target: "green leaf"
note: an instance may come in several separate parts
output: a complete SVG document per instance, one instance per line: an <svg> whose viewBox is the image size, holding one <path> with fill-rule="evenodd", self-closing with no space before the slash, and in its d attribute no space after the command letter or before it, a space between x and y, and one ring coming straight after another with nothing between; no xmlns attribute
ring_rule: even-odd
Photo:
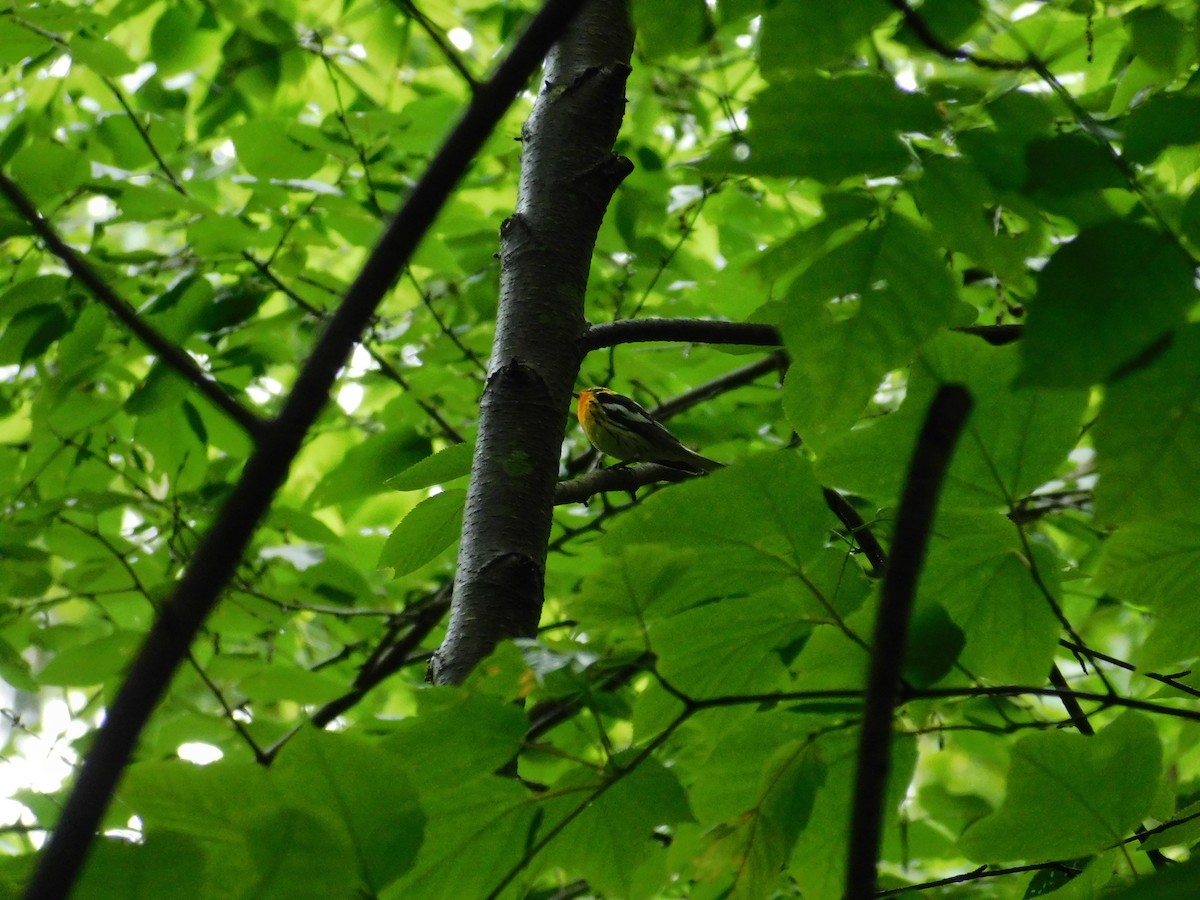
<svg viewBox="0 0 1200 900"><path fill-rule="evenodd" d="M1026 335L1021 344L1025 356L1020 382L1048 387L1080 387L1114 378L1137 361L1157 341L1184 322L1186 310L1194 303L1192 264L1172 239L1142 225L1126 222L1110 222L1088 230L1054 254L1039 276L1037 295L1031 302Z"/></svg>
<svg viewBox="0 0 1200 900"><path fill-rule="evenodd" d="M466 475L470 472L474 446L470 443L462 443L449 446L414 464L386 480L387 487L399 491L407 491L418 490L445 483Z"/></svg>
<svg viewBox="0 0 1200 900"><path fill-rule="evenodd" d="M817 744L817 760L825 767L825 778L818 791L806 827L798 838L792 854L790 870L806 900L837 900L843 896L850 817L848 813L856 784L858 732L854 731L824 735ZM916 742L907 736L893 738L884 807L884 839L895 832L899 817L897 812L912 776L917 756Z"/></svg>
<svg viewBox="0 0 1200 900"><path fill-rule="evenodd" d="M118 44L102 38L95 38L80 33L69 41L70 53L74 60L87 66L98 74L112 78L133 73L137 69L137 65Z"/></svg>
<svg viewBox="0 0 1200 900"><path fill-rule="evenodd" d="M964 631L952 620L944 607L936 603L924 605L915 611L911 621L905 655L903 675L905 683L917 687L927 687L934 684L947 674L958 659L966 643Z"/></svg>
<svg viewBox="0 0 1200 900"><path fill-rule="evenodd" d="M346 451L337 465L327 472L312 492L309 502L313 509L370 496L387 490L386 481L399 468L403 468L428 456L430 443L411 428L395 428L368 437Z"/></svg>
<svg viewBox="0 0 1200 900"><path fill-rule="evenodd" d="M485 781L474 781L442 794L423 794L423 801L437 807L438 815L430 820L424 844L413 869L379 894L381 900L458 900L463 897L484 897L489 895L509 871L520 864L535 823L535 809L524 788L510 779L492 778Z"/></svg>
<svg viewBox="0 0 1200 900"><path fill-rule="evenodd" d="M1200 325L1193 324L1180 331L1167 349L1149 365L1111 384L1094 433L1101 477L1096 489L1097 515L1106 522L1132 522L1137 520L1187 518L1200 506L1200 483L1194 476L1200 466L1200 360Z"/></svg>
<svg viewBox="0 0 1200 900"><path fill-rule="evenodd" d="M1200 97L1175 94L1159 94L1140 105L1127 117L1124 146L1125 156L1135 163L1152 163L1167 147L1200 143Z"/></svg>
<svg viewBox="0 0 1200 900"><path fill-rule="evenodd" d="M1200 860L1193 858L1186 862L1175 864L1160 872L1141 876L1131 885L1122 890L1106 895L1109 900L1192 900L1200 890Z"/></svg>
<svg viewBox="0 0 1200 900"><path fill-rule="evenodd" d="M751 127L745 136L719 150L704 163L708 171L764 175L807 177L832 184L851 177L894 175L911 165L911 155L899 139L899 133L934 131L939 125L933 106L926 98L898 90L891 80L872 75L858 74L829 79L806 77L769 87L754 97L749 112Z"/></svg>
<svg viewBox="0 0 1200 900"><path fill-rule="evenodd" d="M655 829L692 820L686 795L675 774L655 760L647 758L590 803L587 798L600 787L595 770L575 768L550 788L551 800L544 805L544 828L552 828L580 805L586 805L585 810L570 823L548 849L547 859L585 878L599 890L614 896L629 896L635 871L650 856L664 853L663 847L654 839ZM618 770L633 759L618 757L613 764Z"/></svg>
<svg viewBox="0 0 1200 900"><path fill-rule="evenodd" d="M922 177L913 184L913 194L924 215L934 226L938 240L944 246L964 253L1006 282L1020 284L1028 280L1027 258L1040 250L1043 236L1037 210L999 191L968 158L933 157L924 164ZM996 227L1003 219L1000 209L1017 204L1023 212L1024 229L1016 232Z"/></svg>
<svg viewBox="0 0 1200 900"><path fill-rule="evenodd" d="M796 453L778 452L757 456L708 476L681 484L647 499L628 514L611 531L610 545L620 547L633 544L662 543L672 547L697 548L714 577L719 570L760 571L775 580L816 554L822 544L828 511L810 465ZM696 515L697 510L720 510L722 515Z"/></svg>
<svg viewBox="0 0 1200 900"><path fill-rule="evenodd" d="M899 410L835 441L818 461L818 470L824 483L858 492L883 504L898 500L905 468L930 402L939 384L960 382L970 390L974 404L962 441L958 444L944 490L943 504L1003 508L1054 476L1076 442L1087 399L1085 391L1047 390L1011 386L1019 367L1017 347L991 347L970 336L946 333L927 345L909 377L905 402ZM1036 442L1029 439L1031 433L1040 436Z"/></svg>
<svg viewBox="0 0 1200 900"><path fill-rule="evenodd" d="M1121 527L1104 545L1095 583L1100 588L1129 603L1149 607L1158 624L1148 640L1137 650L1138 665L1152 668L1187 662L1200 656L1200 613L1194 601L1200 586L1200 548L1195 540L1200 524L1194 513L1191 518L1163 520L1155 518Z"/></svg>
<svg viewBox="0 0 1200 900"><path fill-rule="evenodd" d="M1005 801L995 813L968 829L958 845L971 860L992 862L1023 859L1070 858L1093 853L1122 840L1147 811L1155 793L1162 763L1161 743L1151 719L1130 711L1091 737L1058 731L1022 736L1013 747Z"/></svg>
<svg viewBox="0 0 1200 900"><path fill-rule="evenodd" d="M43 354L52 343L64 335L70 326L69 319L58 304L44 304L25 309L15 315L0 336L0 365L13 363L22 364Z"/></svg>
<svg viewBox="0 0 1200 900"><path fill-rule="evenodd" d="M777 886L800 833L809 824L817 793L825 780L826 768L812 742L805 740L786 744L772 757L764 771L758 802L751 815L740 820L735 839L740 846L734 858L742 862L737 866L732 897L750 900L771 896Z"/></svg>
<svg viewBox="0 0 1200 900"><path fill-rule="evenodd" d="M427 498L413 508L390 534L381 551L377 566L394 568L395 578L416 570L436 558L459 538L462 528L462 519L466 496L466 491L452 490Z"/></svg>
<svg viewBox="0 0 1200 900"><path fill-rule="evenodd" d="M86 686L98 684L123 670L132 660L141 640L141 635L132 631L119 631L85 643L63 649L37 674L37 681L43 685L74 686Z"/></svg>
<svg viewBox="0 0 1200 900"><path fill-rule="evenodd" d="M678 689L693 697L708 697L731 693L745 693L781 689L787 672L777 649L807 633L802 617L803 609L794 596L787 602L772 594L766 596L734 597L701 606L651 625L649 629L650 648L658 655L660 673Z"/></svg>
<svg viewBox="0 0 1200 900"><path fill-rule="evenodd" d="M305 810L284 807L259 817L248 826L246 843L251 859L251 867L246 885L248 895L265 900L282 900L299 896L353 896L358 886L352 865L353 849L346 837L329 824L326 818Z"/></svg>
<svg viewBox="0 0 1200 900"><path fill-rule="evenodd" d="M1136 9L1127 16L1131 34L1131 46L1134 52L1151 66L1168 77L1176 74L1187 39L1187 26L1173 15L1162 5Z"/></svg>
<svg viewBox="0 0 1200 900"><path fill-rule="evenodd" d="M710 27L706 7L702 0L634 0L631 11L640 46L652 60L678 53L685 53L702 44Z"/></svg>
<svg viewBox="0 0 1200 900"><path fill-rule="evenodd" d="M38 689L38 685L32 677L29 664L8 641L0 636L0 678L12 687L18 690L33 692Z"/></svg>
<svg viewBox="0 0 1200 900"><path fill-rule="evenodd" d="M32 57L38 56L52 49L54 45L49 39L15 23L7 17L0 20L0 67L10 67Z"/></svg>
<svg viewBox="0 0 1200 900"><path fill-rule="evenodd" d="M373 895L412 867L423 840L426 817L419 804L404 759L354 736L306 729L289 744L272 776L283 780L286 793L303 797L306 804L330 815L351 849L358 876Z"/></svg>
<svg viewBox="0 0 1200 900"><path fill-rule="evenodd" d="M942 607L961 631L966 643L957 659L976 677L1003 683L1040 683L1051 666L1061 626L1046 597L1042 594L1027 563L1014 525L1001 515L965 515L951 513L939 515L919 584L917 621L923 620L932 608ZM1062 602L1056 575L1058 564L1053 554L1035 546L1034 557L1042 580L1058 604Z"/></svg>
<svg viewBox="0 0 1200 900"><path fill-rule="evenodd" d="M162 76L171 76L199 67L218 50L219 32L214 28L206 26L203 5L184 2L176 2L167 5L154 24L150 34L150 45L151 53L158 71Z"/></svg>
<svg viewBox="0 0 1200 900"><path fill-rule="evenodd" d="M785 381L784 403L789 419L804 439L818 447L856 422L886 372L907 364L919 347L940 327L962 316L955 287L933 243L912 221L895 215L883 228L868 231L834 249L793 282L779 325L794 361Z"/></svg>
<svg viewBox="0 0 1200 900"><path fill-rule="evenodd" d="M307 705L318 705L332 700L345 692L345 686L332 678L299 667L278 665L259 670L238 681L238 688L246 696L261 704L289 700Z"/></svg>
<svg viewBox="0 0 1200 900"><path fill-rule="evenodd" d="M73 892L78 897L102 897L106 900L142 900L151 896L168 900L182 900L211 895L216 887L214 880L218 870L209 864L199 841L188 835L164 833L150 836L138 843L113 838L98 839L89 852L86 865ZM224 874L227 879L231 874L227 869Z"/></svg>
<svg viewBox="0 0 1200 900"><path fill-rule="evenodd" d="M263 119L243 124L231 130L230 135L235 145L239 160L249 173L260 179L303 179L312 176L325 164L325 153L308 146L289 135L289 123L285 120Z"/></svg>
<svg viewBox="0 0 1200 900"><path fill-rule="evenodd" d="M427 688L418 693L419 715L404 719L384 742L384 747L407 762L413 783L421 794L430 789L449 791L474 779L490 779L493 773L513 759L520 749L530 722L522 709L496 697L466 693L454 688Z"/></svg>
<svg viewBox="0 0 1200 900"><path fill-rule="evenodd" d="M794 0L774 7L763 16L759 44L759 58L764 77L772 81L791 74L808 73L814 67L821 67L844 56L880 22L894 12L894 8L884 0L859 0L831 5L818 0Z"/></svg>

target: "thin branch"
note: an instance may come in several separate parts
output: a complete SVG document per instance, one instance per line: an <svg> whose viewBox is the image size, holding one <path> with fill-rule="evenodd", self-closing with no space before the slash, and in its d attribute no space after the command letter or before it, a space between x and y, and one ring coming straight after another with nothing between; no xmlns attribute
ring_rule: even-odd
<svg viewBox="0 0 1200 900"><path fill-rule="evenodd" d="M441 333L455 345L467 360L471 362L481 374L486 375L487 369L486 363L475 352L465 345L456 333L444 320L434 306L432 297L422 286L409 265L405 273L420 297L425 307L433 318Z"/></svg>
<svg viewBox="0 0 1200 900"><path fill-rule="evenodd" d="M466 83L471 91L475 93L479 88L479 84L441 30L423 13L416 6L411 0L395 0L396 4L402 8L421 28L439 49L447 61L458 73Z"/></svg>
<svg viewBox="0 0 1200 900"><path fill-rule="evenodd" d="M98 301L102 304L165 364L176 371L255 440L260 439L264 426L263 420L228 395L209 373L205 372L186 352L167 339L138 315L134 308L118 295L89 263L63 240L22 191L4 173L0 171L0 191L39 235L53 254L57 256Z"/></svg>
<svg viewBox="0 0 1200 900"><path fill-rule="evenodd" d="M1023 550L1023 562L1029 570L1033 582L1043 596L1051 610L1074 643L1081 646L1086 646L1078 633L1063 611L1061 605L1051 591L1040 571L1025 529L1021 523L1013 519L1014 526L1017 530ZM1114 689L1104 672L1100 668L1095 668L1096 674L1107 690L1113 693ZM1010 502L1010 510L1016 507Z"/></svg>
<svg viewBox="0 0 1200 900"><path fill-rule="evenodd" d="M1200 690L1177 680L1181 677L1190 674L1190 670L1172 675L1165 675L1153 672L1139 672L1136 666L1128 662L1100 652L1081 644L1065 639L1060 639L1058 644L1078 655L1105 662L1163 684L1190 696L1200 698Z"/></svg>
<svg viewBox="0 0 1200 900"><path fill-rule="evenodd" d="M865 521L845 497L831 488L825 487L822 492L829 508L844 524L872 565L873 571L869 574L878 578L886 576L887 567L887 555Z"/></svg>
<svg viewBox="0 0 1200 900"><path fill-rule="evenodd" d="M668 319L647 318L621 320L591 326L580 340L581 348L586 352L627 343L658 341L778 347L782 344L782 338L777 328L771 325L695 319Z"/></svg>
<svg viewBox="0 0 1200 900"><path fill-rule="evenodd" d="M875 892L874 897L888 897L912 893L934 888L965 883L978 880L1046 870L1052 870L1072 877L1079 874L1082 870L1061 862L1043 863L993 869L986 865L962 874L941 879Z"/></svg>
<svg viewBox="0 0 1200 900"><path fill-rule="evenodd" d="M757 361L738 368L701 384L649 410L656 419L663 421L712 398L752 383L762 376L773 372L786 370L789 360L785 351L779 350Z"/></svg>
<svg viewBox="0 0 1200 900"><path fill-rule="evenodd" d="M1013 40L1020 44L1028 55L1027 64L1058 97L1081 128L1100 145L1155 223L1163 233L1171 237L1178 247L1195 262L1200 261L1200 257L1184 233L1174 228L1159 209L1150 194L1140 180L1135 166L1116 148L1106 136L1103 128L1088 111L1084 109L1052 72L1047 65L1032 49L1018 30L1010 30L1009 34Z"/></svg>
<svg viewBox="0 0 1200 900"><path fill-rule="evenodd" d="M775 347L783 345L782 336L776 327L766 324L696 319L645 318L641 319L627 319L591 325L581 339L580 346L585 353L622 344L658 341ZM1017 324L956 326L950 330L980 337L995 346L1014 342L1022 336L1024 326Z"/></svg>
<svg viewBox="0 0 1200 900"><path fill-rule="evenodd" d="M889 0L892 6L900 11L906 23L918 38L932 51L950 60L968 62L980 68L1005 71L1019 71L1031 68L1031 63L1027 60L1011 60L992 57L984 57L962 48L952 47L934 34L927 22L904 0Z"/></svg>
<svg viewBox="0 0 1200 900"><path fill-rule="evenodd" d="M262 434L242 476L195 555L172 598L154 624L95 737L58 824L46 842L25 900L62 900L74 885L118 780L149 717L236 566L310 428L327 401L329 390L377 307L477 153L563 29L579 11L577 0L547 0L490 80L481 87L372 253L313 349L279 415Z"/></svg>
<svg viewBox="0 0 1200 900"><path fill-rule="evenodd" d="M183 196L187 196L187 192L179 179L161 154L151 138L148 131L140 120L117 84L108 75L102 75L101 79L127 115L143 143L151 154L168 182L175 191Z"/></svg>
<svg viewBox="0 0 1200 900"><path fill-rule="evenodd" d="M971 396L963 386L942 386L935 395L913 453L897 517L892 559L883 583L862 722L850 829L845 897L851 900L870 897L875 892L877 860L883 825L883 806L890 760L892 722L899 694L908 628L920 571L923 567L937 502L954 450L972 407Z"/></svg>
<svg viewBox="0 0 1200 900"><path fill-rule="evenodd" d="M413 400L429 418L435 422L445 437L454 443L462 443L465 439L441 414L434 406L419 397L413 392L409 382L383 355L372 342L364 337L360 344L378 365L381 373L411 395ZM243 251L243 257L250 263L281 292L307 313L321 321L326 318L326 313L308 302L274 273L269 264L262 261L248 251Z"/></svg>
<svg viewBox="0 0 1200 900"><path fill-rule="evenodd" d="M705 184L700 198L695 204L695 208L690 219L685 222L676 241L667 254L660 259L656 270L630 315L631 318L636 318L645 305L651 293L661 277L671 264L675 257L694 231L697 222L710 196L719 189L721 181L714 185Z"/></svg>
<svg viewBox="0 0 1200 900"><path fill-rule="evenodd" d="M610 492L635 493L639 488L661 482L679 482L698 477L696 473L654 463L641 463L629 466L620 466L594 470L560 483L555 488L554 505L563 505L586 502L595 495Z"/></svg>

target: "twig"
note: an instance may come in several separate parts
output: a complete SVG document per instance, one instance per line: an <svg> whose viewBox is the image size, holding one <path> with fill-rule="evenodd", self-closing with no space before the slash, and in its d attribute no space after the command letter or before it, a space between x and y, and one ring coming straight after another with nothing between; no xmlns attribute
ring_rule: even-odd
<svg viewBox="0 0 1200 900"><path fill-rule="evenodd" d="M645 305L652 291L677 254L691 235L709 197L719 189L721 181L714 185L705 184L702 194L698 201L690 219L685 222L676 241L667 254L659 260L659 264L630 315L631 318L636 318Z"/></svg>
<svg viewBox="0 0 1200 900"><path fill-rule="evenodd" d="M950 46L933 33L928 24L905 0L889 0L892 6L900 11L906 23L923 43L931 50L948 59L968 62L980 68L1007 71L1019 71L1031 68L1031 63L1027 61L1002 59L993 57L984 57L967 50Z"/></svg>
<svg viewBox="0 0 1200 900"><path fill-rule="evenodd" d="M877 578L886 576L887 566L887 555L866 523L846 498L831 488L825 487L822 492L830 509L844 524L872 565L872 575Z"/></svg>
<svg viewBox="0 0 1200 900"><path fill-rule="evenodd" d="M559 483L555 488L554 505L564 505L585 502L595 495L610 492L634 493L642 487L661 482L678 482L697 477L697 473L654 463L640 463L636 465L597 469Z"/></svg>
<svg viewBox="0 0 1200 900"><path fill-rule="evenodd" d="M458 73L466 83L471 91L475 93L479 88L479 83L467 68L465 64L438 27L434 25L430 19L421 12L411 0L394 0L398 5L403 8L437 46L447 61Z"/></svg>
<svg viewBox="0 0 1200 900"><path fill-rule="evenodd" d="M782 336L774 326L765 324L696 319L644 318L640 319L627 319L592 325L581 339L581 348L587 352L622 344L657 341L720 344L738 344L750 346L782 346ZM956 326L949 330L980 337L994 345L1001 345L1017 341L1023 334L1023 324Z"/></svg>
<svg viewBox="0 0 1200 900"><path fill-rule="evenodd" d="M928 889L984 879L1044 870L1053 870L1069 876L1078 875L1082 870L1061 862L1043 863L993 869L986 865L962 874L932 881L909 885L898 888L875 892L874 897L887 897L919 892Z"/></svg>
<svg viewBox="0 0 1200 900"><path fill-rule="evenodd" d="M782 344L782 338L777 328L771 325L695 319L668 319L646 318L621 320L591 326L581 339L581 348L586 352L627 343L658 341L777 347Z"/></svg>

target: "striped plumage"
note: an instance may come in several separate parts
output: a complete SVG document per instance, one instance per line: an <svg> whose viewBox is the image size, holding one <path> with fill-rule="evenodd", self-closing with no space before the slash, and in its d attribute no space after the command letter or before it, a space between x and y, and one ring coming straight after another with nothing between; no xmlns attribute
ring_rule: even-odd
<svg viewBox="0 0 1200 900"><path fill-rule="evenodd" d="M657 463L700 473L712 471L724 465L691 451L635 401L616 392L602 387L591 387L580 391L577 406L577 417L588 439L596 449L623 462L643 461Z"/></svg>

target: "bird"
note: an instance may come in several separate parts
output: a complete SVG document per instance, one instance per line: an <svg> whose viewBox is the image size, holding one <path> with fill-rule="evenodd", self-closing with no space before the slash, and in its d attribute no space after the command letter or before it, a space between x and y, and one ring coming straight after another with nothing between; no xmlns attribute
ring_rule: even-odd
<svg viewBox="0 0 1200 900"><path fill-rule="evenodd" d="M641 461L656 463L700 474L723 468L723 464L700 455L685 446L637 402L615 391L594 385L579 392L576 412L579 423L591 444L602 453L615 457L623 463Z"/></svg>

